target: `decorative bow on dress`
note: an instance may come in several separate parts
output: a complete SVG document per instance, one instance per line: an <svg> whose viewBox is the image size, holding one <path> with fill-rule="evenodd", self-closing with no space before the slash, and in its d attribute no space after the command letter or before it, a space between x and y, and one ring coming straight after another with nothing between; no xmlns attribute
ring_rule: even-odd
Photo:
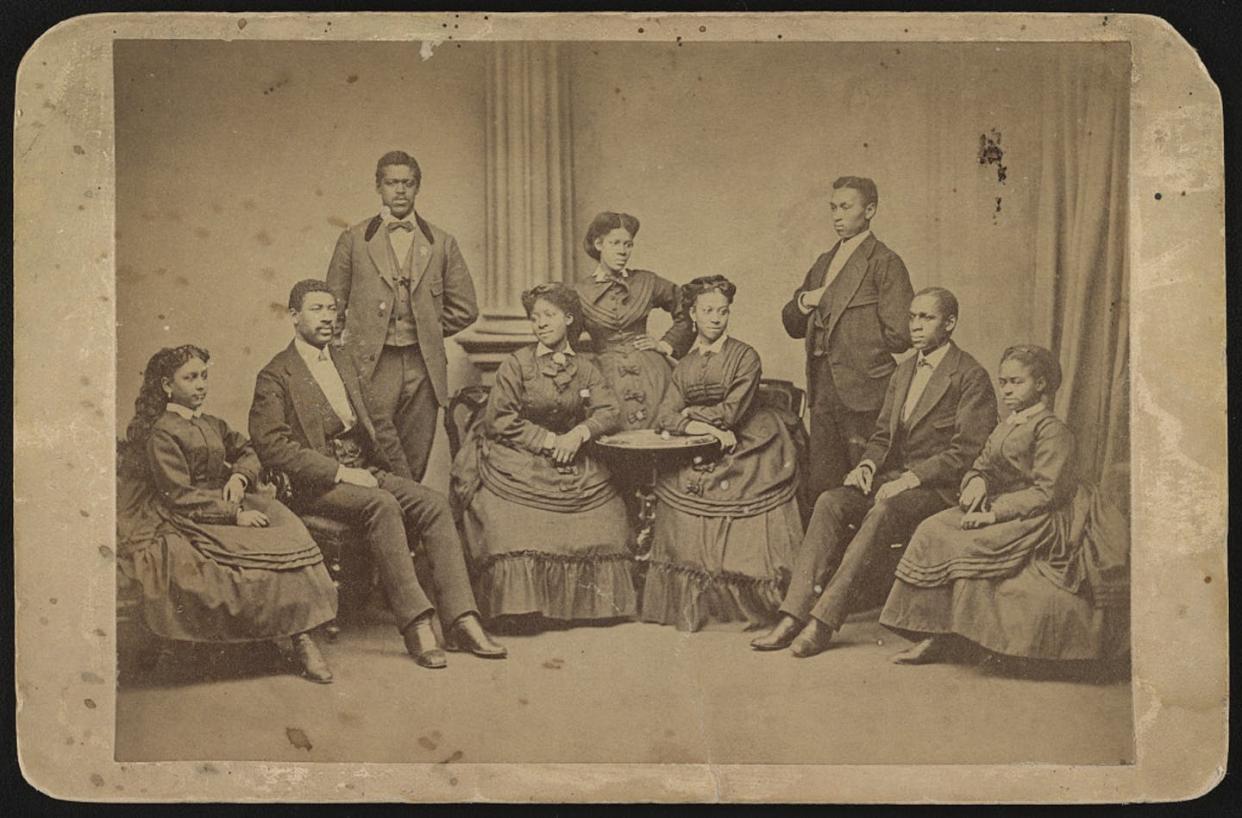
<svg viewBox="0 0 1242 818"><path fill-rule="evenodd" d="M572 357L562 352L554 352L552 355L542 355L540 373L551 378L556 387L558 392L563 391L571 382L576 371L576 365Z"/></svg>

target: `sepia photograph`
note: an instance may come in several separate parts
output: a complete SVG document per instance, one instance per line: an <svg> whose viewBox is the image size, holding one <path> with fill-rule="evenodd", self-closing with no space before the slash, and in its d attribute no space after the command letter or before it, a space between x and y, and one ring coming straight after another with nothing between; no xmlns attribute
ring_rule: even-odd
<svg viewBox="0 0 1242 818"><path fill-rule="evenodd" d="M26 487L56 488L70 525L89 525L100 558L86 597L22 597L56 562L18 527L19 669L64 608L101 669L63 677L90 690L27 711L59 724L36 754L93 747L124 774L82 773L67 789L89 800L160 800L178 775L193 777L193 800L507 800L527 791L570 800L826 800L805 776L841 765L860 775L856 800L880 800L885 769L971 771L1016 800L1058 800L1056 789L1005 788L1005 769L1075 770L1100 799L1129 791L1154 714L1146 671L1172 649L1144 623L1208 617L1202 677L1174 676L1210 700L1201 755L1185 758L1201 791L1224 756L1224 484L1223 309L1188 331L1219 339L1222 361L1199 361L1156 340L1135 301L1152 284L1152 227L1137 208L1194 204L1222 222L1218 95L1187 98L1215 112L1191 165L1165 166L1160 187L1135 167L1195 122L1166 119L1154 142L1136 102L1142 37L1178 37L1146 17L1106 22L985 14L990 29L924 15L631 16L499 15L122 15L89 28L109 85L104 103L45 62L19 77L17 166L39 159L58 107L81 101L107 127L74 131L62 162L99 151L106 174L66 196L103 237L51 275L87 273L101 294L79 296L109 341L87 360L69 345L54 376L20 351L24 333L53 332L18 322L19 389L63 379L94 447L17 470L18 507ZM1192 544L1205 561L1165 571L1142 497L1166 480L1160 446L1176 447L1203 470L1184 479L1210 509ZM721 770L770 768L784 784L721 791ZM1207 410L1221 407L1193 436L1152 419ZM1167 618L1149 590L1176 579L1205 599L1176 594ZM529 791L500 776L543 766L560 771ZM1169 375L1181 365L1212 370L1200 394ZM417 765L429 788L399 789L394 765ZM1198 298L1223 290L1223 277L1201 266ZM918 799L923 791L888 788L888 800ZM49 204L19 183L17 200Z"/></svg>

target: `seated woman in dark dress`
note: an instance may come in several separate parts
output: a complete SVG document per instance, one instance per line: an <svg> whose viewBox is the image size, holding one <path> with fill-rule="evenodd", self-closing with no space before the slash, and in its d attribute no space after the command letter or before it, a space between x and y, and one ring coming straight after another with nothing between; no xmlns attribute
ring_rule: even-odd
<svg viewBox="0 0 1242 818"><path fill-rule="evenodd" d="M1061 368L1052 353L1042 347L1025 345L1006 349L999 370L1000 393L1011 414L997 426L962 482L959 505L928 518L917 528L897 569L897 579L880 618L881 623L918 642L893 658L899 664L921 664L943 660L956 637L964 638L998 654L1035 659L1094 659L1102 655L1106 641L1101 613L1092 603L1085 580L1088 572L1081 558L1081 540L1072 522L1077 483L1074 434L1049 408L1061 380Z"/></svg>
<svg viewBox="0 0 1242 818"><path fill-rule="evenodd" d="M122 462L117 519L121 569L141 585L143 620L152 632L167 639L200 642L246 642L289 638L306 677L322 684L333 678L309 631L336 616L337 594L319 549L300 520L277 500L255 492L260 464L248 440L221 420L200 411L207 394L208 352L200 347L187 345L162 349L150 359L127 433L126 455Z"/></svg>
<svg viewBox="0 0 1242 818"><path fill-rule="evenodd" d="M696 278L683 288L684 303L697 328L696 341L674 371L670 388L657 416L657 429L672 434L713 434L721 444L721 455L665 471L656 482L655 531L643 598L642 619L694 631L708 622L748 621L753 625L766 623L777 613L789 576L792 559L803 533L795 496L798 469L794 443L787 426L774 410L759 406L755 401L762 375L760 358L752 347L726 334L735 288L723 275Z"/></svg>
<svg viewBox="0 0 1242 818"><path fill-rule="evenodd" d="M556 620L599 620L634 616L637 608L630 529L625 506L605 467L583 445L620 427L615 396L592 361L577 354L572 344L582 322L578 296L567 284L539 285L521 296L538 342L516 352L500 364L482 419L473 426L455 460L452 473L453 502L463 521L477 600L485 617L533 614Z"/></svg>

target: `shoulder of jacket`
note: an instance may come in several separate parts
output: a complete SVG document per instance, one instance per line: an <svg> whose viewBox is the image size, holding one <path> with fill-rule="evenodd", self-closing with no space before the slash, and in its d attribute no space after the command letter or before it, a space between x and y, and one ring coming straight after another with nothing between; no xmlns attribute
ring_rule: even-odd
<svg viewBox="0 0 1242 818"><path fill-rule="evenodd" d="M960 357L959 362L958 369L963 375L975 378L980 377L990 380L990 376L985 368L969 353L960 347L955 346Z"/></svg>
<svg viewBox="0 0 1242 818"><path fill-rule="evenodd" d="M736 354L743 360L752 358L759 361L759 354L752 346L745 342L730 335L725 344L726 348L732 347L737 350Z"/></svg>
<svg viewBox="0 0 1242 818"><path fill-rule="evenodd" d="M899 263L904 263L899 255L889 247L882 241L876 238L874 247L871 256L872 260L887 263L891 263L895 261Z"/></svg>
<svg viewBox="0 0 1242 818"><path fill-rule="evenodd" d="M1035 430L1040 436L1047 437L1066 435L1072 435L1072 431L1068 425L1053 412L1050 411L1045 414L1042 414L1034 423Z"/></svg>
<svg viewBox="0 0 1242 818"><path fill-rule="evenodd" d="M160 432L170 434L174 434L178 427L190 422L174 412L165 411L160 417L155 420L151 427L151 433Z"/></svg>

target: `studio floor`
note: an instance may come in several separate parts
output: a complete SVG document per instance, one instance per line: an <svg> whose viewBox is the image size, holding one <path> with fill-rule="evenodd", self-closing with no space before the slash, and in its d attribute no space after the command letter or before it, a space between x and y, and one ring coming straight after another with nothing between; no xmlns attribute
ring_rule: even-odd
<svg viewBox="0 0 1242 818"><path fill-rule="evenodd" d="M904 667L889 663L890 654L909 644L865 616L844 626L833 649L811 659L753 652L741 628L685 634L668 627L631 623L504 636L511 658L499 662L451 653L447 670L422 670L406 655L396 629L374 617L346 628L335 643L322 646L337 678L332 685L316 685L290 673L279 654L268 646L202 647L168 656L151 675L122 683L117 695L116 760L244 760L338 762L469 762L972 763L1120 764L1133 762L1131 695L1124 673L1020 668L978 656L942 666Z"/></svg>

